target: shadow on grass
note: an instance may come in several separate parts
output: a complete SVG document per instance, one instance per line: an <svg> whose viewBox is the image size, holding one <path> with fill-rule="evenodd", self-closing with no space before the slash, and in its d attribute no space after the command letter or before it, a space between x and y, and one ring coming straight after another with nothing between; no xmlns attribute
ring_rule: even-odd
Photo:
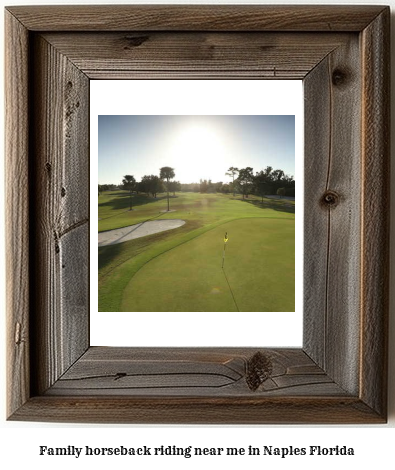
<svg viewBox="0 0 395 470"><path fill-rule="evenodd" d="M105 279L122 264L150 248L157 242L168 240L176 234L179 235L186 234L195 230L201 227L201 223L198 221L188 221L188 223L181 226L176 229L164 231L138 238L122 243L100 247L98 249L98 259L99 285L106 282Z"/></svg>
<svg viewBox="0 0 395 470"><path fill-rule="evenodd" d="M100 270L111 264L112 261L119 255L122 250L121 244L113 244L115 245L111 245L100 247L98 249L98 268L100 274Z"/></svg>
<svg viewBox="0 0 395 470"><path fill-rule="evenodd" d="M282 201L266 199L262 200L250 199L244 198L239 200L243 202L249 203L260 209L273 209L271 210L295 214L295 205L287 203L287 200Z"/></svg>
<svg viewBox="0 0 395 470"><path fill-rule="evenodd" d="M130 206L130 194L123 192L113 194L114 198L106 202L100 203L100 197L99 200L99 207L107 207L113 210L119 211L123 209L129 210ZM137 206L144 205L162 200L167 198L167 196L160 196L155 198L140 194L132 194L132 207Z"/></svg>

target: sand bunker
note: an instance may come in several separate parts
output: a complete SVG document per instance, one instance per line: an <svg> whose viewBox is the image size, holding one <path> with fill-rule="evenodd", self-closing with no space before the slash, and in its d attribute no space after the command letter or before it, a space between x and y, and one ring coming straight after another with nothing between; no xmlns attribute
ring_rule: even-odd
<svg viewBox="0 0 395 470"><path fill-rule="evenodd" d="M170 220L161 220L149 221L138 224L104 232L100 232L98 235L98 246L100 247L124 242L133 239L160 232L177 228L185 224L185 221L180 219L174 219Z"/></svg>

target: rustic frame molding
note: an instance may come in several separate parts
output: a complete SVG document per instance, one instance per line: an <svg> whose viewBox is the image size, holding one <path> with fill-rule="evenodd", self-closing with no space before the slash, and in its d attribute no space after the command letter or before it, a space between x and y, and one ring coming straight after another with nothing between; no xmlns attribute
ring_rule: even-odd
<svg viewBox="0 0 395 470"><path fill-rule="evenodd" d="M41 421L153 423L385 423L387 416L387 359L389 208L389 7L374 6L189 6L70 6L10 7L6 8L6 159L7 269L7 417L12 420ZM89 171L89 83L90 79L133 78L159 78L247 79L303 78L305 93L305 233L304 344L302 349L190 349L106 348L89 346L89 196L87 186Z"/></svg>

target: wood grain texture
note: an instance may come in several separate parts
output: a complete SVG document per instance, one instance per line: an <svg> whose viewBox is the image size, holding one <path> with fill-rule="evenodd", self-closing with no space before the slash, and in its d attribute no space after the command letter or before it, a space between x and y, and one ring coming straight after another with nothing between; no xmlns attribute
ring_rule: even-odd
<svg viewBox="0 0 395 470"><path fill-rule="evenodd" d="M333 6L319 5L243 6L235 5L219 6L197 5L155 5L146 6L108 5L96 6L70 5L68 6L46 6L8 7L9 11L16 16L31 31L139 31L143 30L166 31L301 31L361 31L383 10L382 6Z"/></svg>
<svg viewBox="0 0 395 470"><path fill-rule="evenodd" d="M37 371L34 387L35 393L43 393L75 361L80 357L89 345L89 232L88 228L89 208L89 85L87 77L39 35L32 43L33 54L37 58L32 79L34 102L32 108L32 131L35 136L33 148L35 164L32 176L34 188L34 202L33 215L35 236L33 248L34 300L34 335L35 346L34 365Z"/></svg>
<svg viewBox="0 0 395 470"><path fill-rule="evenodd" d="M332 204L326 204L329 213L328 242L327 300L326 353L326 372L341 386L351 394L357 395L359 385L358 374L360 347L359 342L361 281L360 277L361 257L360 241L361 223L361 127L361 110L360 97L362 73L359 48L359 39L356 35L348 44L338 48L329 57L329 71L331 79L331 151L327 175L327 190L334 191L339 199Z"/></svg>
<svg viewBox="0 0 395 470"><path fill-rule="evenodd" d="M335 50L305 79L305 92L310 98L306 104L305 127L306 152L305 157L307 166L305 182L305 251L315 255L306 257L304 274L305 296L304 329L306 350L344 390L355 395L358 391L359 345L359 315L361 283L360 279L361 253L359 236L361 228L360 203L361 192L360 131L360 84L362 72L359 56L359 39L357 35ZM328 195L335 198L327 203L325 199Z"/></svg>
<svg viewBox="0 0 395 470"><path fill-rule="evenodd" d="M60 272L59 277L60 277L61 319L60 327L62 370L66 370L71 365L84 353L89 343L89 298L90 294L89 273L89 252L90 248L89 227L87 223L82 223L78 226L71 226L72 228L61 236L59 241L60 247L59 260Z"/></svg>
<svg viewBox="0 0 395 470"><path fill-rule="evenodd" d="M126 79L141 78L154 79L159 77L174 78L230 78L302 79L326 56L347 40L347 33L313 35L304 33L293 34L287 33L214 33L200 32L158 33L143 32L139 33L93 33L88 35L80 33L67 34L55 33L44 34L45 39L70 60L90 78L100 79L110 75L114 79Z"/></svg>
<svg viewBox="0 0 395 470"><path fill-rule="evenodd" d="M114 7L12 7L6 12L7 26L7 160L8 337L8 419L81 422L170 423L380 423L386 420L386 375L388 292L388 189L389 131L388 114L389 78L388 62L389 8L380 7L240 7ZM279 78L304 78L306 107L306 169L305 322L304 347L299 350L147 349L89 348L89 225L89 155L88 151L89 79L138 78L272 79Z"/></svg>
<svg viewBox="0 0 395 470"><path fill-rule="evenodd" d="M139 396L194 396L231 397L303 396L307 394L319 396L344 396L344 390L340 387L300 349L263 349L258 352L265 360L263 366L256 368L261 378L256 388L251 386L249 364L257 350L234 348L230 349L212 348L199 349L133 348L117 348L93 347L88 350L80 360L65 373L46 395L107 395L109 390L116 395Z"/></svg>
<svg viewBox="0 0 395 470"><path fill-rule="evenodd" d="M320 199L327 188L328 165L331 145L330 131L331 113L329 61L329 57L325 57L320 64L309 73L304 81L304 89L305 97L314 97L310 99L305 99L304 112L305 125L304 172L304 248L305 252L304 261L304 284L303 345L305 350L317 363L322 368L326 368L326 334L327 286L327 270L329 217L330 213L321 206Z"/></svg>
<svg viewBox="0 0 395 470"><path fill-rule="evenodd" d="M170 397L166 399L155 397L150 398L132 397L94 397L90 396L80 397L71 395L67 397L34 397L22 407L12 416L12 420L56 422L95 423L139 423L156 424L160 423L177 424L324 424L381 424L385 421L356 397L290 397L281 399L274 397L262 399L251 398L207 397Z"/></svg>
<svg viewBox="0 0 395 470"><path fill-rule="evenodd" d="M362 246L363 260L361 273L363 286L361 304L361 333L360 396L368 404L384 415L387 407L387 360L389 293L389 233L390 197L389 193L390 163L390 50L390 13L388 8L362 33L363 53L362 57L364 73L363 77L362 128L363 141L362 148L363 171L362 178L363 191L362 208L363 213Z"/></svg>
<svg viewBox="0 0 395 470"><path fill-rule="evenodd" d="M21 406L30 396L29 323L30 280L29 271L29 194L28 103L29 96L28 67L28 32L13 16L5 11L5 34L6 44L5 67L5 111L6 115L5 142L5 157L6 171L5 186L6 208L6 263L7 353L7 413L11 414Z"/></svg>

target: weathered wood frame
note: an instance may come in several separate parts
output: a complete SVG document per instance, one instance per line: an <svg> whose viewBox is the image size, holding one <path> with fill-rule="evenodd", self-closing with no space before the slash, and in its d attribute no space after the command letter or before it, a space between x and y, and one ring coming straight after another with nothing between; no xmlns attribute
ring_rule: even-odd
<svg viewBox="0 0 395 470"><path fill-rule="evenodd" d="M384 423L387 415L387 372L389 141L389 7L370 6L195 6L102 6L10 7L6 9L6 140L7 250L7 333L8 419L33 421L183 423ZM304 344L302 349L153 349L89 347L89 80L114 78L237 79L304 79L305 101L305 211Z"/></svg>

